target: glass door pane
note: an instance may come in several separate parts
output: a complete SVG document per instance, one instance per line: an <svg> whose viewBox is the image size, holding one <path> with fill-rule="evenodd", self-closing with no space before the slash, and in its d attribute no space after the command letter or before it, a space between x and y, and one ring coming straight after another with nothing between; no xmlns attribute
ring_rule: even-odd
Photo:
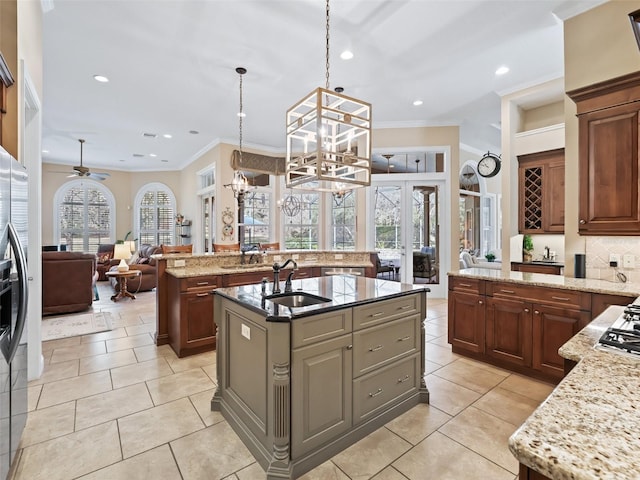
<svg viewBox="0 0 640 480"><path fill-rule="evenodd" d="M402 236L402 210L401 205L403 189L401 185L382 185L374 187L374 216L375 220L374 239L374 245L381 262L377 278L399 280L399 270L401 265L404 248Z"/></svg>
<svg viewBox="0 0 640 480"><path fill-rule="evenodd" d="M413 231L411 248L412 252L412 283L417 284L427 283L432 284L439 284L439 251L438 194L438 187L431 185L419 185L412 188L412 217Z"/></svg>

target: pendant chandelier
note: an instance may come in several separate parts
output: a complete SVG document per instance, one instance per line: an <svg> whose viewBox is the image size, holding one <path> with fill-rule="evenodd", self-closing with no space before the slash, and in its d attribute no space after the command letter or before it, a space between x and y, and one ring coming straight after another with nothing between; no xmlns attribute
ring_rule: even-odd
<svg viewBox="0 0 640 480"><path fill-rule="evenodd" d="M330 17L329 0L326 0L326 88L317 88L286 111L286 119L287 146L285 180L287 188L309 189L332 192L340 192L370 185L371 181L371 104L344 95L340 87L331 92L329 81L329 65Z"/></svg>
<svg viewBox="0 0 640 480"><path fill-rule="evenodd" d="M234 169L234 174L231 183L224 185L226 188L230 188L233 192L235 197L240 205L243 201L244 194L251 188L245 175L240 170ZM240 166L242 163L242 142L243 138L242 133L243 119L244 115L243 110L243 80L243 76L247 71L244 67L239 67L235 69L239 76L239 111L238 115L239 119L239 152Z"/></svg>

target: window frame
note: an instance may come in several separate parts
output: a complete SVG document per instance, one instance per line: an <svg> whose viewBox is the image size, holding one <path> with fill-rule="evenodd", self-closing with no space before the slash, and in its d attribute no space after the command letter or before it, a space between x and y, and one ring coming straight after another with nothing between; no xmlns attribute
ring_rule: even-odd
<svg viewBox="0 0 640 480"><path fill-rule="evenodd" d="M171 245L176 245L175 216L177 213L177 204L175 195L169 186L161 182L151 182L141 186L136 195L134 202L134 211L133 226L134 238L141 238L140 215L141 202L145 195L149 192L165 191L169 198L174 218L171 223L170 233ZM157 221L155 230L156 240L158 242L158 236L160 231L157 227ZM154 242L153 245L160 245L160 243Z"/></svg>

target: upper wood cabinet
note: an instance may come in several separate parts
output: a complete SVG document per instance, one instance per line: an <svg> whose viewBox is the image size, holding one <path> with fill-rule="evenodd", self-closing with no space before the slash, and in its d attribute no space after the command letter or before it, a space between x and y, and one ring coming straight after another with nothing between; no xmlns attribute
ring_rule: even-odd
<svg viewBox="0 0 640 480"><path fill-rule="evenodd" d="M564 149L557 149L548 151L518 156L519 168L519 233L564 233L565 211L564 203L565 189Z"/></svg>
<svg viewBox="0 0 640 480"><path fill-rule="evenodd" d="M638 149L640 102L640 71L573 91L567 93L576 104L579 121L579 233L583 235L639 235L640 229L639 163Z"/></svg>

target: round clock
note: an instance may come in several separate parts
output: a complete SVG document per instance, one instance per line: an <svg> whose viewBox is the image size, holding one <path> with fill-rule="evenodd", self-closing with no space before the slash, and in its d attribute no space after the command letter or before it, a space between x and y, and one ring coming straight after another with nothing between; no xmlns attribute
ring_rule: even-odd
<svg viewBox="0 0 640 480"><path fill-rule="evenodd" d="M488 152L479 160L477 168L478 172L481 176L487 178L494 177L500 171L501 165L501 161L498 155Z"/></svg>

